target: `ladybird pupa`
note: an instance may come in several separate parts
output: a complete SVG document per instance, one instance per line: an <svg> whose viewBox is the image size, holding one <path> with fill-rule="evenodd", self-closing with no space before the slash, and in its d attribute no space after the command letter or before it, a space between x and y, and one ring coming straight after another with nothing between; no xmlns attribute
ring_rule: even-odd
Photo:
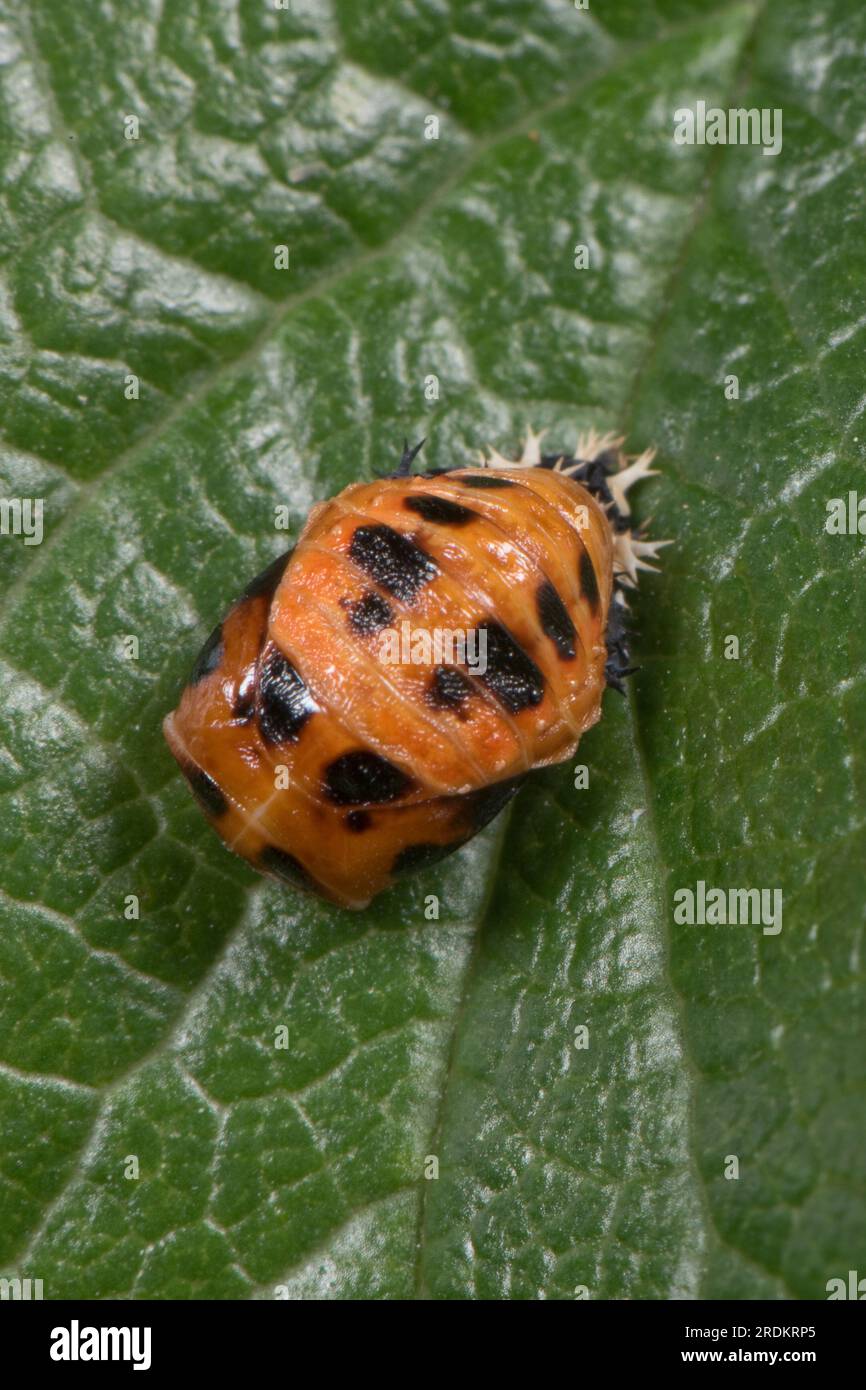
<svg viewBox="0 0 866 1390"><path fill-rule="evenodd" d="M520 460L509 460L492 450L476 464L412 474L416 450L405 450L398 472L373 482L357 482L313 510L295 547L249 584L205 644L176 710L163 722L167 742L207 815L229 847L261 870L347 907L361 908L402 874L435 862L466 842L506 804L531 770L572 758L582 734L598 720L605 685L619 687L630 670L621 598L661 548L630 530L627 492L651 471L652 452L627 460L614 436L583 437L572 456L541 453L541 436L530 431ZM453 643L454 633L475 637L475 660ZM451 634L451 648L436 644L436 634Z"/></svg>

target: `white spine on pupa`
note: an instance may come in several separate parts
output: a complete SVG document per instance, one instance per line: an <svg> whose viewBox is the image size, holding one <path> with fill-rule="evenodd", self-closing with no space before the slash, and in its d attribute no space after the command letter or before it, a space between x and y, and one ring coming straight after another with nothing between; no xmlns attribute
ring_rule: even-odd
<svg viewBox="0 0 866 1390"><path fill-rule="evenodd" d="M650 466L657 452L651 448L636 456L629 456L622 453L623 437L610 432L603 435L591 430L579 435L574 456L577 461L566 467L564 455L554 466L553 471L570 475L601 454L613 450L617 453L619 469L607 476L606 481L620 515L628 517L631 509L626 495L634 485L645 478L658 475ZM643 535L628 529L619 531L612 528L614 547L614 571L620 583L631 588L637 586L638 570L657 571L657 566L647 562L657 558L659 550L672 542L668 541L648 541ZM483 467L513 469L539 467L542 458L540 445L546 429L536 434L529 426L521 457L517 460L509 460L492 448L479 456Z"/></svg>

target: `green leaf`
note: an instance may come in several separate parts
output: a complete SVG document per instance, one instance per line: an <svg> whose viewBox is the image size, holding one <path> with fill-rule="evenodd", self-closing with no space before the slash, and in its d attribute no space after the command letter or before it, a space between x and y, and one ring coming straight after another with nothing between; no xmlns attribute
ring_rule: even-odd
<svg viewBox="0 0 866 1390"><path fill-rule="evenodd" d="M863 157L866 105L859 68L866 18L854 0L768 0L763 4L617 0L589 9L502 0L483 6L293 0L291 7L108 0L98 6L0 0L4 55L0 169L0 378L4 396L1 494L45 499L43 544L1 537L0 720L0 1268L44 1281L45 1296L564 1298L824 1298L827 1279L866 1268L864 974L864 680L863 539L825 532L826 504L863 478ZM227 855L192 803L159 734L202 639L246 580L285 545L273 507L289 505L296 534L311 503L393 465L404 437L427 435L426 465L442 466L490 441L508 452L530 422L563 449L586 427L622 429L635 449L658 444L660 473L636 504L675 545L635 601L639 674L581 747L590 789L576 790L570 767L539 774L492 829L456 857L353 915L297 898ZM783 109L783 149L675 144L674 111L695 104ZM676 925L674 894L697 884L783 890L784 927ZM138 660L123 658L123 636L139 637ZM442 903L438 923L423 915L429 893Z"/></svg>

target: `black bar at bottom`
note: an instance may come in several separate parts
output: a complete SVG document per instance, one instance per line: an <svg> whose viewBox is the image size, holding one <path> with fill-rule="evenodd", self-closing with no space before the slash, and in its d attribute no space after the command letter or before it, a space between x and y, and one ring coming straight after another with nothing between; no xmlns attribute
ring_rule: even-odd
<svg viewBox="0 0 866 1390"><path fill-rule="evenodd" d="M101 1369L155 1376L190 1372L266 1376L305 1375L303 1364L311 1360L320 1373L332 1376L342 1354L349 1374L358 1374L369 1356L368 1372L403 1363L400 1376L429 1375L438 1362L444 1376L454 1373L456 1357L464 1369L468 1344L450 1342L450 1312L447 1304L394 1303L375 1309L371 1303L292 1304L283 1302L24 1301L0 1300L0 1326L5 1366L14 1366L19 1383L22 1373L98 1376ZM800 1365L819 1370L823 1379L858 1361L865 1328L858 1302L576 1302L538 1311L522 1303L499 1325L499 1310L456 1309L456 1330L493 1333L471 1343L485 1368L518 1352L527 1357L543 1348L543 1364L551 1370L550 1356L559 1352L578 1374L600 1359L606 1370L666 1371L674 1367ZM405 1335L417 1327L415 1339L406 1347Z"/></svg>

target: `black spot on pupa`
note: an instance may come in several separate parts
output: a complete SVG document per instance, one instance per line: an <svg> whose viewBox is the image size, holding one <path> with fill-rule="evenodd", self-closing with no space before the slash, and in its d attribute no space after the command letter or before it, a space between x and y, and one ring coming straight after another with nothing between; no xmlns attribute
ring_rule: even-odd
<svg viewBox="0 0 866 1390"><path fill-rule="evenodd" d="M363 749L341 755L330 764L325 773L325 791L329 799L339 805L377 804L393 801L405 794L412 786L411 780L396 766L384 758L370 751Z"/></svg>
<svg viewBox="0 0 866 1390"><path fill-rule="evenodd" d="M345 818L345 825L354 833L361 833L371 828L373 820L369 813L365 811L350 811Z"/></svg>
<svg viewBox="0 0 866 1390"><path fill-rule="evenodd" d="M461 485L479 489L490 488L509 488L516 485L513 480L500 477L490 473L461 476L458 480Z"/></svg>
<svg viewBox="0 0 866 1390"><path fill-rule="evenodd" d="M472 684L469 678L456 668L447 666L437 666L432 676L426 694L427 702L435 708L458 710L464 705L472 692Z"/></svg>
<svg viewBox="0 0 866 1390"><path fill-rule="evenodd" d="M262 867L294 887L315 890L315 884L311 876L301 863L293 855L274 846L265 846L258 857Z"/></svg>
<svg viewBox="0 0 866 1390"><path fill-rule="evenodd" d="M426 521L434 524L463 526L475 519L477 514L470 509L450 499L428 494L416 493L407 496L404 500L404 507L419 514Z"/></svg>
<svg viewBox="0 0 866 1390"><path fill-rule="evenodd" d="M244 590L239 601L261 597L265 597L270 600L277 588L293 551L294 547L278 557L264 570L251 581Z"/></svg>
<svg viewBox="0 0 866 1390"><path fill-rule="evenodd" d="M549 580L545 580L539 587L536 594L536 600L539 617L543 631L554 643L560 656L564 659L573 659L576 654L575 639L576 635L574 626L563 602L555 587Z"/></svg>
<svg viewBox="0 0 866 1390"><path fill-rule="evenodd" d="M362 635L372 635L393 624L394 614L389 604L376 591L369 591L360 599L348 606L349 622L353 631Z"/></svg>
<svg viewBox="0 0 866 1390"><path fill-rule="evenodd" d="M472 833L478 832L498 814L517 792L525 779L524 776L518 776L469 793L465 793L462 799L470 814L472 823Z"/></svg>
<svg viewBox="0 0 866 1390"><path fill-rule="evenodd" d="M194 685L218 669L222 662L224 654L224 645L222 635L222 625L220 624L213 630L203 646L192 669L189 680L190 685Z"/></svg>
<svg viewBox="0 0 866 1390"><path fill-rule="evenodd" d="M259 725L263 739L270 744L296 741L304 725L317 708L302 678L295 668L276 647L270 646L259 672L258 705Z"/></svg>
<svg viewBox="0 0 866 1390"><path fill-rule="evenodd" d="M582 592L588 603L593 614L598 612L600 604L600 596L595 569L588 551L584 548L581 552L579 564L579 578Z"/></svg>
<svg viewBox="0 0 866 1390"><path fill-rule="evenodd" d="M191 764L184 767L183 770L193 792L201 805L208 814L215 817L223 815L228 809L228 803L216 781L200 768Z"/></svg>
<svg viewBox="0 0 866 1390"><path fill-rule="evenodd" d="M405 536L385 524L359 526L354 532L349 550L350 557L382 587L402 601L407 602L413 599L420 588L438 573L437 565L424 550Z"/></svg>
<svg viewBox="0 0 866 1390"><path fill-rule="evenodd" d="M512 713L540 704L544 696L544 680L540 669L501 624L491 621L479 627L479 641L486 641L487 671L478 674L497 699ZM481 645L478 650L483 653L486 649Z"/></svg>
<svg viewBox="0 0 866 1390"><path fill-rule="evenodd" d="M451 844L439 844L432 842L422 842L406 847L398 853L389 872L398 877L434 865L449 855L465 841L461 839Z"/></svg>

